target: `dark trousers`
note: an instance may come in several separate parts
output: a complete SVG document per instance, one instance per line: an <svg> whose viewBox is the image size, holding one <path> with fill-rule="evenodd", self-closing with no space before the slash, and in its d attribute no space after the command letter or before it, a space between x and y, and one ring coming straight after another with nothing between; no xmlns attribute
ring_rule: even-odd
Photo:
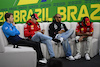
<svg viewBox="0 0 100 67"><path fill-rule="evenodd" d="M40 43L39 42L35 42L30 40L21 39L23 40L18 41L17 45L20 46L24 46L33 47L34 49L35 51L36 49L37 55L37 59L39 60L43 58L44 58L41 50Z"/></svg>

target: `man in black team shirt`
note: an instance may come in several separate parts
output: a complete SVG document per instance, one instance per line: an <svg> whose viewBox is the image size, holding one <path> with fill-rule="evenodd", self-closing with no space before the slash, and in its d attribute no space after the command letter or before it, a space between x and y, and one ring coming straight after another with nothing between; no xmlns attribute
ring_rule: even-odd
<svg viewBox="0 0 100 67"><path fill-rule="evenodd" d="M74 30L70 29L68 30L65 25L66 24L61 23L61 15L60 14L56 14L53 18L54 18L53 22L50 24L49 29L49 37L50 35L53 39L53 40L57 39L56 40L58 39L58 42L60 39L60 43L61 42L66 55L66 59L73 60L75 60L72 55L70 45L68 41L68 38L72 35L73 31Z"/></svg>

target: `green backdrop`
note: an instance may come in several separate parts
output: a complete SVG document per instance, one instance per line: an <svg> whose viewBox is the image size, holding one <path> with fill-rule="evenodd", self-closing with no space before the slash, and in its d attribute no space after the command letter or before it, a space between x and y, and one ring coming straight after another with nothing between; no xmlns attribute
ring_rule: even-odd
<svg viewBox="0 0 100 67"><path fill-rule="evenodd" d="M14 22L19 23L24 23L28 20L30 19L30 15L34 13L37 13L40 19L38 20L39 22L44 21L52 21L53 19L52 17L56 14L58 13L61 14L62 18L62 22L68 21L69 22L76 22L81 21L81 20L84 16L88 16L92 22L100 22L100 0L1 0L0 3L0 24L5 21L4 17L5 13L9 12L14 14Z"/></svg>

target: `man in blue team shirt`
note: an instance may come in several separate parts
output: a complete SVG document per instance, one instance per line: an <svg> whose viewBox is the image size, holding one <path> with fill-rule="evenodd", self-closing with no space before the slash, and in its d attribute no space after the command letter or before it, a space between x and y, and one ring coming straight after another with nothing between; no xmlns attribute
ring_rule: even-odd
<svg viewBox="0 0 100 67"><path fill-rule="evenodd" d="M4 33L7 38L8 42L9 42L14 45L23 46L27 46L32 47L36 50L37 54L37 58L40 63L47 63L47 61L43 56L40 45L40 43L31 41L32 40L26 40L20 37L19 36L20 32L16 29L15 24L13 21L14 20L13 15L12 13L6 13L5 16L5 20L6 20L3 25L2 28L2 29Z"/></svg>

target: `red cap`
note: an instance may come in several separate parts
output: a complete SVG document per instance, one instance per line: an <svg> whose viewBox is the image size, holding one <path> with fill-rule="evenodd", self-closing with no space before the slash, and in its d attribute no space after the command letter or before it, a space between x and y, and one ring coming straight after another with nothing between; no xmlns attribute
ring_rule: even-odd
<svg viewBox="0 0 100 67"><path fill-rule="evenodd" d="M31 15L32 18L36 18L39 19L36 13L35 13Z"/></svg>
<svg viewBox="0 0 100 67"><path fill-rule="evenodd" d="M39 19L36 13L35 16L38 20Z"/></svg>
<svg viewBox="0 0 100 67"><path fill-rule="evenodd" d="M90 22L89 18L85 18L85 24L88 26L90 26Z"/></svg>

